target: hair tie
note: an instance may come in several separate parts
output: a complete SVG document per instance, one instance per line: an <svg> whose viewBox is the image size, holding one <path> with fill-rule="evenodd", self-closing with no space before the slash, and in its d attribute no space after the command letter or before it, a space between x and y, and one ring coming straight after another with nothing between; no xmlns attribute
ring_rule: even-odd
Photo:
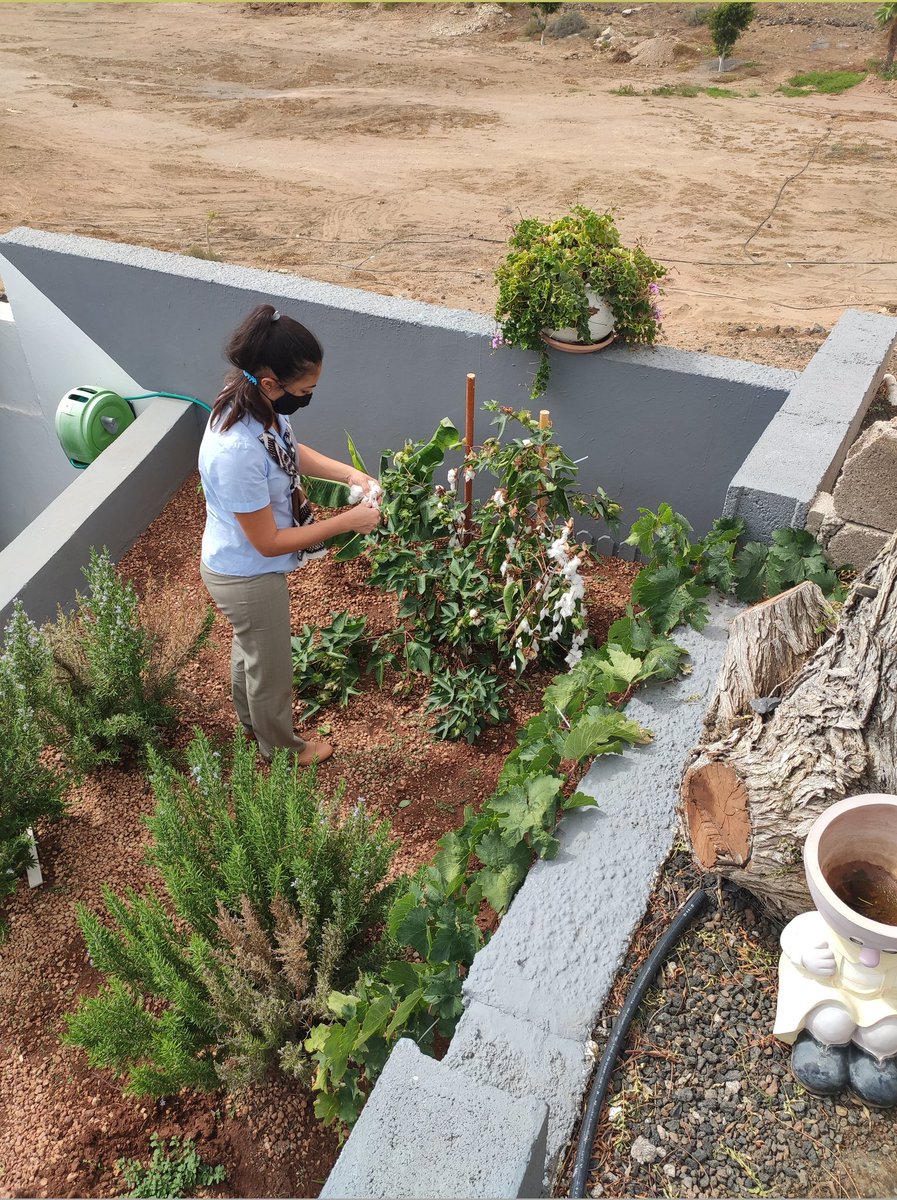
<svg viewBox="0 0 897 1200"><path fill-rule="evenodd" d="M258 379L253 375L247 371L243 369L243 374L245 378L253 384L258 386Z"/></svg>
<svg viewBox="0 0 897 1200"><path fill-rule="evenodd" d="M281 315L279 311L275 309L273 313L271 319L273 323L279 320Z"/></svg>

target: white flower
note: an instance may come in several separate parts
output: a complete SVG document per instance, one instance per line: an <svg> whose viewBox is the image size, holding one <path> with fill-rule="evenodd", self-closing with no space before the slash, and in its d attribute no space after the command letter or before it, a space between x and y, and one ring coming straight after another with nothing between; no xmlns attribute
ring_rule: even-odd
<svg viewBox="0 0 897 1200"><path fill-rule="evenodd" d="M502 577L504 578L508 570L510 565L508 561L504 561L500 566L499 570Z"/></svg>
<svg viewBox="0 0 897 1200"><path fill-rule="evenodd" d="M571 648L570 652L566 655L565 661L569 668L573 668L582 658L582 651L578 648Z"/></svg>
<svg viewBox="0 0 897 1200"><path fill-rule="evenodd" d="M506 503L504 494L502 490L498 488L495 492L492 498L497 508L502 508Z"/></svg>
<svg viewBox="0 0 897 1200"><path fill-rule="evenodd" d="M507 549L509 554L513 554L516 548L516 539L514 536L510 536L506 541Z"/></svg>

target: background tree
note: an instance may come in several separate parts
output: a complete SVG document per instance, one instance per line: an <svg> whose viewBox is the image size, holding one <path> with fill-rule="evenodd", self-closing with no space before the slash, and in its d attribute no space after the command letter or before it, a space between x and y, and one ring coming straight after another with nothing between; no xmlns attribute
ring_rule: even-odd
<svg viewBox="0 0 897 1200"><path fill-rule="evenodd" d="M755 14L755 7L753 3L734 2L723 4L711 11L708 18L708 25L713 41L714 47L719 57L719 72L723 70L726 57L730 54L738 39L751 23Z"/></svg>
<svg viewBox="0 0 897 1200"><path fill-rule="evenodd" d="M893 68L897 49L897 0L890 0L878 8L875 14L877 23L887 31L888 38L885 58L881 66L882 71L889 71Z"/></svg>
<svg viewBox="0 0 897 1200"><path fill-rule="evenodd" d="M562 6L561 2L547 3L531 3L530 6L536 17L542 21L542 30L540 40L540 45L544 46L544 40L547 17L557 12Z"/></svg>

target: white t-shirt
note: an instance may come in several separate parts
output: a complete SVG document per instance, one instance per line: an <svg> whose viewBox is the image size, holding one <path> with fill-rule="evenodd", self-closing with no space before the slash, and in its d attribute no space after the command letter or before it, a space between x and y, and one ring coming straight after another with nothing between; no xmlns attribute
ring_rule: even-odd
<svg viewBox="0 0 897 1200"><path fill-rule="evenodd" d="M199 468L206 505L206 524L203 532L201 558L206 567L217 574L243 576L290 572L298 566L299 551L273 557L262 556L246 538L234 514L258 511L270 504L277 528L292 528L294 523L288 475L272 458L258 439L264 430L262 423L247 414L227 430L221 431L222 418L214 429L208 423L199 450ZM276 432L281 435L289 423L285 416L277 416Z"/></svg>

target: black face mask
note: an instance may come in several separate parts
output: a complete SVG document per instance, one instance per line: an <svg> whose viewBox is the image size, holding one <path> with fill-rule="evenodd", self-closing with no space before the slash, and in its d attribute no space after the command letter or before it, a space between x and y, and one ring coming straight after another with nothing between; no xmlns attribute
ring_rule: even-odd
<svg viewBox="0 0 897 1200"><path fill-rule="evenodd" d="M272 406L275 413L288 416L293 414L299 409L308 406L313 396L313 392L308 392L298 395L285 391L283 395L272 402Z"/></svg>

